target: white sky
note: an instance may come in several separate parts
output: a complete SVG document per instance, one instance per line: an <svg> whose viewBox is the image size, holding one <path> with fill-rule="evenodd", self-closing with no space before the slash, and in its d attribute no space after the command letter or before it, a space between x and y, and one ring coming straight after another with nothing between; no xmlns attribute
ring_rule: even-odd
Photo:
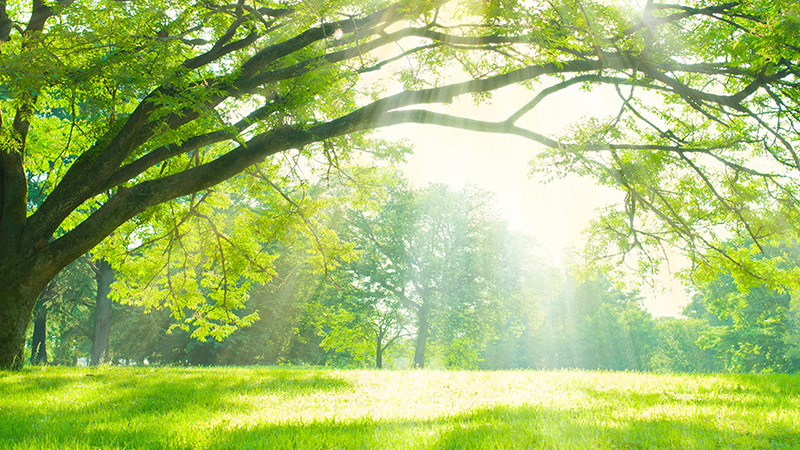
<svg viewBox="0 0 800 450"><path fill-rule="evenodd" d="M458 189L468 182L497 194L501 210L512 227L531 235L548 251L554 264L559 264L569 248L582 249L585 237L581 232L596 214L595 209L609 203L621 200L621 194L607 188L595 185L592 180L573 176L546 184L529 177L529 162L542 147L521 137L464 131L436 126L404 125L385 129L381 135L387 138L411 140L415 149L406 166L406 175L415 186L423 186L429 183L443 183ZM518 124L547 135L560 134L564 127L587 115L607 116L616 112L619 101L614 91L580 93L576 89L551 96L521 120ZM505 119L536 94L514 86L499 92L491 105L475 106L469 97L457 100L448 113L491 120ZM656 288L641 287L647 308L655 316L678 315L687 299L683 286L666 273Z"/></svg>

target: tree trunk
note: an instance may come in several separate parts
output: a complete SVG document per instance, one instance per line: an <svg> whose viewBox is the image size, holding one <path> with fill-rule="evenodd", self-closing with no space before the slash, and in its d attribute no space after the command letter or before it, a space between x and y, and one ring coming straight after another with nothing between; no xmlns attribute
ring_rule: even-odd
<svg viewBox="0 0 800 450"><path fill-rule="evenodd" d="M45 296L41 296L34 310L34 326L31 349L31 364L47 364L46 337L47 313L47 300Z"/></svg>
<svg viewBox="0 0 800 450"><path fill-rule="evenodd" d="M0 272L0 370L20 370L23 364L24 347L27 328L31 321L33 310L41 292L49 280L42 280L35 271L16 271Z"/></svg>
<svg viewBox="0 0 800 450"><path fill-rule="evenodd" d="M96 265L96 277L97 285L96 304L94 322L94 330L91 353L90 366L96 366L108 362L109 358L110 331L111 323L111 300L109 295L111 284L114 278L113 270L105 259L100 259Z"/></svg>
<svg viewBox="0 0 800 450"><path fill-rule="evenodd" d="M384 332L381 330L376 333L376 368L381 369L382 367L382 362L383 358L382 357L384 349L383 346L383 342Z"/></svg>
<svg viewBox="0 0 800 450"><path fill-rule="evenodd" d="M417 320L418 330L415 348L414 365L415 368L424 368L425 362L425 354L427 342L429 335L429 325L428 321L429 309L423 302L423 304L418 311L417 316L418 322Z"/></svg>

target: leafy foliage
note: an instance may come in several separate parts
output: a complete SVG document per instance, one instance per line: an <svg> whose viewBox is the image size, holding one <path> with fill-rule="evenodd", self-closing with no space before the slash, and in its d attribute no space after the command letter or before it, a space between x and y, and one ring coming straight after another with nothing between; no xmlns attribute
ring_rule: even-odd
<svg viewBox="0 0 800 450"><path fill-rule="evenodd" d="M597 221L592 260L613 253L637 256L643 270L656 269L658 252L675 248L691 257L696 281L710 280L725 270L738 280L795 290L797 270L780 266L776 256L753 257L797 237L798 204L794 172L800 169L797 153L799 27L794 0L623 4L582 1L313 1L211 3L97 0L86 2L0 2L0 118L0 367L18 366L27 325L39 294L63 267L106 241L99 253L122 271L123 297L151 308L170 306L173 315L199 337L221 338L256 319L256 315L239 315L249 289L275 278L274 254L264 250L270 240L253 232L270 226L314 239L319 254L334 253L319 265L324 269L350 250L307 218L317 206L303 203L301 172L313 178L357 159L357 150L370 150L368 130L403 123L425 123L480 131L516 134L548 148L541 158L550 175L565 172L589 175L626 193L626 201ZM620 96L618 114L576 125L566 137L551 137L523 127L519 120L548 97L573 86L613 88ZM483 102L497 89L518 84L537 90L525 106L497 120L463 117L428 107L468 94ZM729 251L720 244L731 235L750 239L751 247ZM266 214L260 220L253 211L278 211L280 204L287 213L309 208L308 214ZM485 333L477 322L469 332ZM140 300L128 293L143 290Z"/></svg>

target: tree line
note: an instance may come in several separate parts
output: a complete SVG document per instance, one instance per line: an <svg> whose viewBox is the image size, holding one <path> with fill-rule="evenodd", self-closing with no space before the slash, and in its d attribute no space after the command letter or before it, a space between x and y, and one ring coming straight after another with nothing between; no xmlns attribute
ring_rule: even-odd
<svg viewBox="0 0 800 450"><path fill-rule="evenodd" d="M744 291L729 274L695 287L695 294L680 318L653 318L645 309L638 291L621 288L608 274L596 272L578 279L576 267L560 267L552 263L532 238L510 229L495 209L492 195L470 186L457 191L441 185L412 189L394 172L371 170L362 182L371 183L365 194L351 183L326 180L295 196L311 199L297 216L297 229L265 246L276 258L272 282L248 286L242 316L258 318L224 338L197 334L204 324L183 320L199 312L186 307L179 315L163 306L145 314L141 299L115 302L104 320L102 313L103 288L102 265L84 257L63 271L40 297L28 348L31 363L75 364L81 356L91 363L225 365L302 364L342 367L435 367L469 369L555 368L687 372L791 372L800 367L797 345L800 334L789 294L758 285ZM167 275L158 275L162 280L141 280L142 267L152 263L151 252L144 252L137 258L131 258L118 274L118 284L126 295L146 295L139 285L163 283ZM320 236L336 237L336 250L319 251ZM97 321L111 321L110 333L96 333ZM217 211L241 211L245 206L221 205ZM298 229L305 229L308 240L297 240Z"/></svg>

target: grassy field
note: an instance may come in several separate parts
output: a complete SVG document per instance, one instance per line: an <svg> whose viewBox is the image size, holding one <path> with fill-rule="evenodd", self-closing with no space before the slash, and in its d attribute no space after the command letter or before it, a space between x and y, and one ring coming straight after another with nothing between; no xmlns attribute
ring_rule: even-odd
<svg viewBox="0 0 800 450"><path fill-rule="evenodd" d="M124 448L205 449L300 448L304 449L369 448L402 449L636 449L640 448L757 449L800 448L800 376L746 375L699 376L567 371L450 372L446 371L358 371L288 368L33 368L18 373L0 372L0 449L119 449Z"/></svg>

